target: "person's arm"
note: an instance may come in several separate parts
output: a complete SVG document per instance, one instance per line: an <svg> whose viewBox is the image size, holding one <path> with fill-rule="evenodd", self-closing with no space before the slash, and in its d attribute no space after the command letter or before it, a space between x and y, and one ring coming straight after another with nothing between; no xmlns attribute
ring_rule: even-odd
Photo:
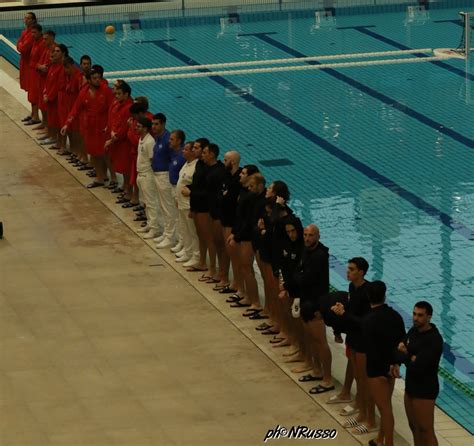
<svg viewBox="0 0 474 446"><path fill-rule="evenodd" d="M20 38L17 44L17 49L20 53L23 56L27 56L30 54L34 41L33 36L32 36L30 31L30 33L26 33L20 37Z"/></svg>
<svg viewBox="0 0 474 446"><path fill-rule="evenodd" d="M115 142L121 141L127 138L127 133L129 128L128 124L128 120L131 116L127 105L126 109L121 110L118 117L114 120L114 124L111 130L115 136L113 138Z"/></svg>
<svg viewBox="0 0 474 446"><path fill-rule="evenodd" d="M145 153L147 157L150 161L151 164L153 157L154 145L155 143L152 137L150 140L148 137L145 143L144 141L145 147Z"/></svg>
<svg viewBox="0 0 474 446"><path fill-rule="evenodd" d="M440 358L442 354L443 346L443 342L441 338L436 336L430 336L429 341L424 343L420 352L418 352L416 356L410 356L406 363L407 369L420 375L431 371L438 366Z"/></svg>
<svg viewBox="0 0 474 446"><path fill-rule="evenodd" d="M44 93L48 100L48 102L54 102L57 98L60 86L61 86L61 69L56 69L50 68L45 86L45 90Z"/></svg>

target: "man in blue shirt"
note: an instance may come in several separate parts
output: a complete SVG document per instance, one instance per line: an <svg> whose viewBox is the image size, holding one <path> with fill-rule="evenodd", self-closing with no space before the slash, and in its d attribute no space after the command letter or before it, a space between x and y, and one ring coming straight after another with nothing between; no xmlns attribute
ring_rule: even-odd
<svg viewBox="0 0 474 446"><path fill-rule="evenodd" d="M171 161L171 150L169 146L170 133L166 128L166 116L161 113L153 115L153 132L156 136L156 142L153 150L152 167L158 192L158 199L161 210L162 210L164 231L160 237L153 240L157 242L158 249L170 247L174 245L175 233L176 209L172 193L171 185L169 179L169 165Z"/></svg>
<svg viewBox="0 0 474 446"><path fill-rule="evenodd" d="M183 156L183 149L185 138L185 133L181 130L173 130L170 135L169 143L170 151L169 180L172 190L172 194L175 205L175 213L176 217L175 222L175 233L177 237L177 244L170 250L175 253L178 254L184 254L184 251L181 253L183 246L182 240L183 228L183 223L177 210L176 185L178 181L180 171L185 162L185 158Z"/></svg>

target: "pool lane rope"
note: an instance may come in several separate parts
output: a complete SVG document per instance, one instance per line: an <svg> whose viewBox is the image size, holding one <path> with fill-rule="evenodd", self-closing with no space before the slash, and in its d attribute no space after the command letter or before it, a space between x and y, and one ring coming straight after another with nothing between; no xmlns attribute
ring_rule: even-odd
<svg viewBox="0 0 474 446"><path fill-rule="evenodd" d="M352 62L332 63L326 64L295 66L258 68L254 69L208 71L192 73L174 74L127 77L123 77L123 80L130 82L182 79L186 79L217 76L230 76L254 74L299 71L350 68L354 67L371 66L398 64L410 64L439 61L451 58L451 56L431 56L433 57L411 58L387 59ZM205 65L194 65L193 69L203 69ZM110 79L111 83L117 79Z"/></svg>
<svg viewBox="0 0 474 446"><path fill-rule="evenodd" d="M300 62L348 59L368 58L377 57L386 57L406 54L429 53L433 53L433 49L428 48L419 49L401 50L377 52L355 53L332 55L309 56L298 58L264 59L263 60L219 63L185 66L166 67L118 71L110 71L103 74L107 76L161 73L185 71L190 71L198 69L214 69L240 67L246 67L262 65L267 65L288 64Z"/></svg>

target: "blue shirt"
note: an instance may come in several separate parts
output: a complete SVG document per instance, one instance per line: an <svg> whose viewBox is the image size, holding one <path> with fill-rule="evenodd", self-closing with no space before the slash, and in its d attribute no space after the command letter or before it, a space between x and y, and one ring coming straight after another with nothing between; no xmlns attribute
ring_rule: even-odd
<svg viewBox="0 0 474 446"><path fill-rule="evenodd" d="M185 163L185 160L182 154L182 147L177 151L170 149L171 158L169 166L169 180L171 184L175 186L177 184L179 177L179 173L182 167Z"/></svg>
<svg viewBox="0 0 474 446"><path fill-rule="evenodd" d="M153 151L152 168L154 172L166 172L169 170L169 166L171 159L171 148L170 150L169 145L170 131L165 130L163 134L157 137Z"/></svg>

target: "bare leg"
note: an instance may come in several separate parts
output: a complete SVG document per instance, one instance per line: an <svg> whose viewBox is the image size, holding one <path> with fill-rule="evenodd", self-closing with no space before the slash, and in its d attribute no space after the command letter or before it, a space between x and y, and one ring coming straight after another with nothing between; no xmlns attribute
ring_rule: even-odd
<svg viewBox="0 0 474 446"><path fill-rule="evenodd" d="M326 328L320 312L316 312L314 319L306 324L312 337L316 343L319 354L319 359L321 360L323 371L323 378L322 385L327 387L332 386L331 365L332 367L332 355L326 337Z"/></svg>
<svg viewBox="0 0 474 446"><path fill-rule="evenodd" d="M242 274L240 264L239 253L239 249L235 246L231 246L227 243L225 243L225 249L227 250L227 254L230 260L232 267L232 273L233 279L230 287L235 290L242 295L244 294L244 287ZM224 241L228 239L231 234L232 228L228 227L223 227L223 231Z"/></svg>
<svg viewBox="0 0 474 446"><path fill-rule="evenodd" d="M205 227L206 223L206 216L207 214L199 212L193 214L197 233L199 241L199 248L200 254L199 269L207 269L207 246L206 231Z"/></svg>
<svg viewBox="0 0 474 446"><path fill-rule="evenodd" d="M393 446L394 420L391 400L395 381L382 376L374 378L368 378L369 390L372 397L380 413L381 419L381 423L378 435L375 441L378 445Z"/></svg>
<svg viewBox="0 0 474 446"><path fill-rule="evenodd" d="M425 446L437 446L438 444L434 429L434 412L435 400L422 399L412 398L412 408L413 406L417 426L420 433L421 444Z"/></svg>
<svg viewBox="0 0 474 446"><path fill-rule="evenodd" d="M413 400L405 391L404 400L405 408L409 425L413 435L414 441L414 446L423 446L421 432L417 424L416 414L415 413L415 409L413 405Z"/></svg>
<svg viewBox="0 0 474 446"><path fill-rule="evenodd" d="M225 245L225 241L223 235L223 228L219 220L215 220L211 218L212 231L212 235L217 257L219 264L219 277L220 281L219 285L227 285L229 282L229 277L230 259L227 253Z"/></svg>
<svg viewBox="0 0 474 446"><path fill-rule="evenodd" d="M258 288L253 267L254 253L252 243L247 241L243 241L239 243L240 247L240 254L242 270L246 291L246 296L242 302L243 303L249 303L255 308L259 308L261 307L258 294Z"/></svg>

